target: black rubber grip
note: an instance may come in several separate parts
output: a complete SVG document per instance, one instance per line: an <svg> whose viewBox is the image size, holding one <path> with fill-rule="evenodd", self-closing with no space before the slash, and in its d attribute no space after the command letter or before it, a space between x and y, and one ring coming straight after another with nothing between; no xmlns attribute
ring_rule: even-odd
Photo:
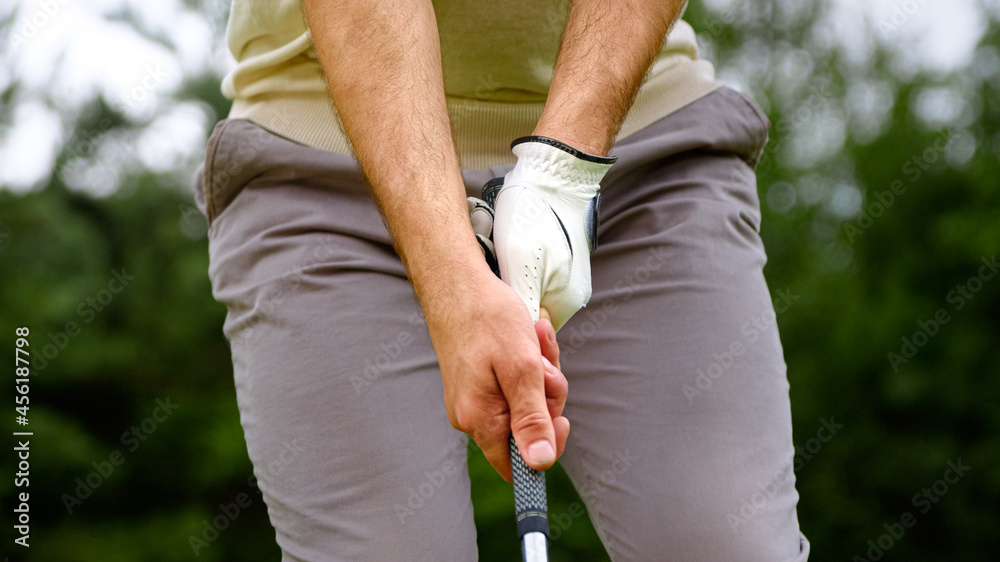
<svg viewBox="0 0 1000 562"><path fill-rule="evenodd" d="M481 194L481 198L491 209L495 209L497 197L503 186L505 178L502 176L491 179L487 182L482 189Z"/></svg>
<svg viewBox="0 0 1000 562"><path fill-rule="evenodd" d="M532 469L525 463L520 453L512 434L509 439L517 524L518 536L522 537L529 532L541 532L548 536L549 529L547 514L547 504L544 472Z"/></svg>

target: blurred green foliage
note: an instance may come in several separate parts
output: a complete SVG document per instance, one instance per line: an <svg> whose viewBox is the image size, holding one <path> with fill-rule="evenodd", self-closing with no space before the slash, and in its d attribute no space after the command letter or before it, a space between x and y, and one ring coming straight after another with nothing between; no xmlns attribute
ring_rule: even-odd
<svg viewBox="0 0 1000 562"><path fill-rule="evenodd" d="M792 15L779 13L782 2L764 2L755 12L714 14L695 2L687 13L721 74L733 68L765 108L773 124L772 140L758 171L771 290L787 290L800 298L779 317L791 386L802 529L812 542L814 562L862 558L909 511L917 524L893 541L885 560L983 561L1000 553L1000 370L992 352L1000 340L1000 279L985 267L1000 251L1000 67L1000 25L993 19L971 66L946 73L898 72L890 54L881 48L862 64L814 46L811 25L829 4L807 1ZM201 560L278 560L280 555L252 476L239 423L227 344L221 332L225 309L211 298L204 221L194 208L189 183L168 174L121 170L121 190L97 199L68 189L59 173L26 196L0 190L0 262L1 339L10 350L15 326L29 325L36 364L31 393L32 546L27 561L186 560L196 557L191 542L227 503L245 502L238 515L196 553ZM479 453L470 462L482 560L518 560L509 488L501 485ZM555 561L607 559L587 517L563 517L551 556ZM196 101L217 117L229 110L213 75L190 78L177 98ZM98 99L76 120L74 136L90 137L105 118L119 131L136 126ZM558 468L549 477L551 515L576 514L580 499ZM962 111L935 123L933 100L957 96ZM934 485L957 460L972 468L944 492ZM826 419L844 426L830 442L810 442ZM0 480L5 509L13 504L13 480ZM159 400L177 405L166 418L153 419ZM65 494L91 493L68 513ZM55 170L76 155L64 147ZM3 474L13 474L10 454L1 459ZM914 499L928 490L933 503ZM0 98L7 105L16 82ZM124 287L111 282L133 276ZM124 459L107 474L112 459Z"/></svg>

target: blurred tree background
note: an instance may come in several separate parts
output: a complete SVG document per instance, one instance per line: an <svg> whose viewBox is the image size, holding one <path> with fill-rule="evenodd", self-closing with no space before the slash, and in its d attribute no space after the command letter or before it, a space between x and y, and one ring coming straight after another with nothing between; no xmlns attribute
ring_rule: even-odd
<svg viewBox="0 0 1000 562"><path fill-rule="evenodd" d="M770 288L797 297L779 316L791 386L801 527L813 544L812 560L988 560L1000 553L1000 368L991 358L1000 339L1000 281L995 260L1000 246L1000 10L995 2L968 0L962 10L933 6L938 0L866 3L818 0L712 1L692 3L686 14L721 79L754 95L772 120L771 142L758 170ZM228 346L221 332L225 309L210 297L206 226L192 202L193 173L213 124L229 112L218 85L227 63L222 39L227 8L223 0L188 1L154 9L132 2L22 2L0 9L0 225L0 342L13 354L15 327L30 326L34 368L31 386L31 549L25 550L4 539L10 558L30 560L278 560L280 555L253 479L237 414ZM518 560L510 492L475 451L471 461L481 560ZM549 478L554 560L607 560L568 480L557 468ZM99 22L109 43L128 40L115 52L138 69L124 85L83 85L78 69L89 64L99 76L113 65L75 34L47 60L38 53L59 29L80 30ZM13 453L2 455L0 490L8 523L14 518ZM927 26L935 27L960 54L945 61ZM17 172L42 154L44 173ZM949 466L971 467L959 479ZM842 425L832 436L821 428Z"/></svg>

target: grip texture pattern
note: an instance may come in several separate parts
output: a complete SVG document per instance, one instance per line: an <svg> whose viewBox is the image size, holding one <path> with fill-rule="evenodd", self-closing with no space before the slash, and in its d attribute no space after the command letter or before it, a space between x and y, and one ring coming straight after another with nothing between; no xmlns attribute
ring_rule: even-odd
<svg viewBox="0 0 1000 562"><path fill-rule="evenodd" d="M544 472L532 469L525 463L520 453L512 434L509 439L512 471L513 477L516 516L519 536L523 536L527 532L541 532L548 536L547 504Z"/></svg>

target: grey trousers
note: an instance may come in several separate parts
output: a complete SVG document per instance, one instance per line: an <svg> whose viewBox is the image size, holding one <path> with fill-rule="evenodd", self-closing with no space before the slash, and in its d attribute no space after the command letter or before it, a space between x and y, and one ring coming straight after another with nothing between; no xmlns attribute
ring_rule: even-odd
<svg viewBox="0 0 1000 562"><path fill-rule="evenodd" d="M603 183L599 246L593 255L593 299L557 334L570 390L565 413L573 425L562 463L577 489L612 560L755 561L805 561L810 547L798 526L788 385L772 300L761 270L767 258L759 236L760 215L754 168L766 142L769 125L756 103L725 87L614 145L619 160ZM285 561L470 561L478 558L467 467L467 437L449 426L438 367L421 311L381 219L351 158L299 144L244 119L221 121L211 137L197 192L198 205L209 218L210 277L215 298L229 309L223 330L231 345L239 409L248 449ZM464 171L469 196L508 168Z"/></svg>

